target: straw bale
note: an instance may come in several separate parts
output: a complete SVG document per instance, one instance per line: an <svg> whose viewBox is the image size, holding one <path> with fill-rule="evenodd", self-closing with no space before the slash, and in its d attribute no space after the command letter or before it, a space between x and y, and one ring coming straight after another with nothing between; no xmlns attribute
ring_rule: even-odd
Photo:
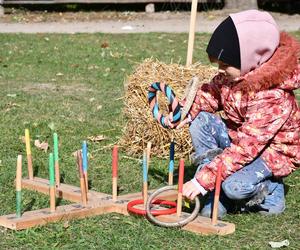
<svg viewBox="0 0 300 250"><path fill-rule="evenodd" d="M153 59L147 59L139 65L138 65L133 74L129 76L125 84L125 103L124 113L128 120L119 143L129 155L141 155L148 142L151 141L152 145L151 154L160 157L169 157L169 147L172 136L175 141L175 155L177 158L187 156L192 150L192 145L188 130L188 126L180 130L163 128L153 117L149 106L147 97L149 85L155 82L163 82L169 85L173 90L179 101L184 95L185 88L193 76L198 76L201 82L208 82L216 72L216 68L199 64L195 64L189 67L177 64L165 64ZM160 110L164 115L167 111L167 98L159 92L158 95Z"/></svg>

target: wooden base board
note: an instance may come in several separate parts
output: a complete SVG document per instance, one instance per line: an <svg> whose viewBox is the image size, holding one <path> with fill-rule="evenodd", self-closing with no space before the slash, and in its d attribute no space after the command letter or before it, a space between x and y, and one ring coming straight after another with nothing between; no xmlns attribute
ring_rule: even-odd
<svg viewBox="0 0 300 250"><path fill-rule="evenodd" d="M71 185L61 184L56 190L57 197L72 201L78 203L57 207L55 212L51 213L49 208L25 212L18 219L15 214L0 216L0 226L1 226L15 230L19 230L44 225L51 222L66 221L73 219L82 218L114 212L128 216L127 205L130 200L141 199L142 195L141 193L128 194L119 196L117 201L113 203L112 196L107 194L93 191L89 191L88 196L88 204L85 206L79 203L81 200L80 188ZM235 230L235 225L231 223L221 221L217 221L217 225L212 225L210 218L199 216L181 229L200 234L213 234L224 235L233 233ZM23 179L22 184L23 188L38 191L47 194L49 193L49 184L48 180L35 177L33 180ZM157 217L161 220L167 222L174 222L179 220L176 214L171 215L166 215ZM160 196L161 199L175 200L177 196L176 191L171 191ZM182 217L187 216L188 215L182 212Z"/></svg>

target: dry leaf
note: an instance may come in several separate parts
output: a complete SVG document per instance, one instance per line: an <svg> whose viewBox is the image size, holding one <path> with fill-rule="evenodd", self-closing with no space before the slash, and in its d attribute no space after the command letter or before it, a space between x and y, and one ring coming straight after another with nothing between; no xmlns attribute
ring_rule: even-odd
<svg viewBox="0 0 300 250"><path fill-rule="evenodd" d="M72 153L72 156L76 158L77 157L77 153L78 151L82 152L82 150L80 149L75 151Z"/></svg>
<svg viewBox="0 0 300 250"><path fill-rule="evenodd" d="M35 140L34 143L34 144L38 149L43 150L46 152L47 152L48 148L49 147L47 142L40 142L39 140Z"/></svg>
<svg viewBox="0 0 300 250"><path fill-rule="evenodd" d="M101 44L101 48L105 48L109 47L109 43L108 42L104 42Z"/></svg>
<svg viewBox="0 0 300 250"><path fill-rule="evenodd" d="M63 225L64 228L68 228L70 225L69 226L69 221L65 221Z"/></svg>
<svg viewBox="0 0 300 250"><path fill-rule="evenodd" d="M25 136L20 136L22 137L19 137L23 143L26 143Z"/></svg>
<svg viewBox="0 0 300 250"><path fill-rule="evenodd" d="M98 142L106 139L107 138L103 135L98 135L96 136L92 136L88 137L88 139L94 142Z"/></svg>

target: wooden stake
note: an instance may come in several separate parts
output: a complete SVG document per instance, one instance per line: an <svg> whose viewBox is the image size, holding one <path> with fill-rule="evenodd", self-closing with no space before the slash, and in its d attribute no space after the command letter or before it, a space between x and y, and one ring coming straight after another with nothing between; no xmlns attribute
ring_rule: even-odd
<svg viewBox="0 0 300 250"><path fill-rule="evenodd" d="M215 192L214 199L213 209L212 216L212 225L216 225L217 223L218 211L219 201L221 185L221 177L222 171L221 166L218 166L216 180Z"/></svg>
<svg viewBox="0 0 300 250"><path fill-rule="evenodd" d="M117 201L117 187L118 169L118 148L116 144L113 148L112 157L112 195L113 201Z"/></svg>
<svg viewBox="0 0 300 250"><path fill-rule="evenodd" d="M179 217L181 216L182 208L182 192L183 188L184 174L184 159L180 159L179 166L179 170L178 185L178 189L177 206L177 216Z"/></svg>
<svg viewBox="0 0 300 250"><path fill-rule="evenodd" d="M83 170L82 165L82 157L81 152L79 149L77 152L77 164L79 172L80 180L81 197L82 205L85 206L87 205L87 199L86 184L84 178Z"/></svg>
<svg viewBox="0 0 300 250"><path fill-rule="evenodd" d="M169 168L168 184L171 185L173 185L173 181L174 165L174 154L175 154L174 150L175 146L173 137L170 144L170 151Z"/></svg>
<svg viewBox="0 0 300 250"><path fill-rule="evenodd" d="M198 0L192 0L191 12L190 25L189 36L188 41L188 45L187 58L186 65L187 67L191 65L192 64L193 50L194 44L195 30L196 18L197 12L197 8Z"/></svg>
<svg viewBox="0 0 300 250"><path fill-rule="evenodd" d="M148 150L144 150L143 157L143 196L144 206L146 205L148 197L148 167L147 169L148 164L146 163L148 163L147 158L148 160L147 154Z"/></svg>
<svg viewBox="0 0 300 250"><path fill-rule="evenodd" d="M149 170L150 159L151 151L151 144L152 146L151 142L148 142L147 145L147 162L146 160L147 164L147 170Z"/></svg>
<svg viewBox="0 0 300 250"><path fill-rule="evenodd" d="M60 175L59 162L58 145L58 137L57 133L55 133L53 134L54 144L54 154L55 170L55 174L56 186L59 187L60 185Z"/></svg>
<svg viewBox="0 0 300 250"><path fill-rule="evenodd" d="M86 187L87 193L88 191L88 171L87 173L88 167L88 159L87 146L87 142L85 141L83 141L82 146L82 157L83 171Z"/></svg>
<svg viewBox="0 0 300 250"><path fill-rule="evenodd" d="M56 200L55 179L54 161L53 153L50 153L49 156L49 186L50 204L50 212L55 212L56 208Z"/></svg>
<svg viewBox="0 0 300 250"><path fill-rule="evenodd" d="M17 217L21 217L21 203L22 197L21 199L22 177L22 155L18 155L17 162L16 179L16 215Z"/></svg>
<svg viewBox="0 0 300 250"><path fill-rule="evenodd" d="M30 143L30 139L29 130L27 129L25 129L25 137L26 151L27 157L28 171L28 175L30 180L34 179L33 178L33 174L32 159Z"/></svg>

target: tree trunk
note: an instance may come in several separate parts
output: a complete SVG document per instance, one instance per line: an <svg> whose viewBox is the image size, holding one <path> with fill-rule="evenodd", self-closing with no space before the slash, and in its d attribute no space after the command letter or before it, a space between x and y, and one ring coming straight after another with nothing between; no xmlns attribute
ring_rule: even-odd
<svg viewBox="0 0 300 250"><path fill-rule="evenodd" d="M258 9L258 7L257 0L225 0L225 4L224 9L236 9L240 10L253 9Z"/></svg>

